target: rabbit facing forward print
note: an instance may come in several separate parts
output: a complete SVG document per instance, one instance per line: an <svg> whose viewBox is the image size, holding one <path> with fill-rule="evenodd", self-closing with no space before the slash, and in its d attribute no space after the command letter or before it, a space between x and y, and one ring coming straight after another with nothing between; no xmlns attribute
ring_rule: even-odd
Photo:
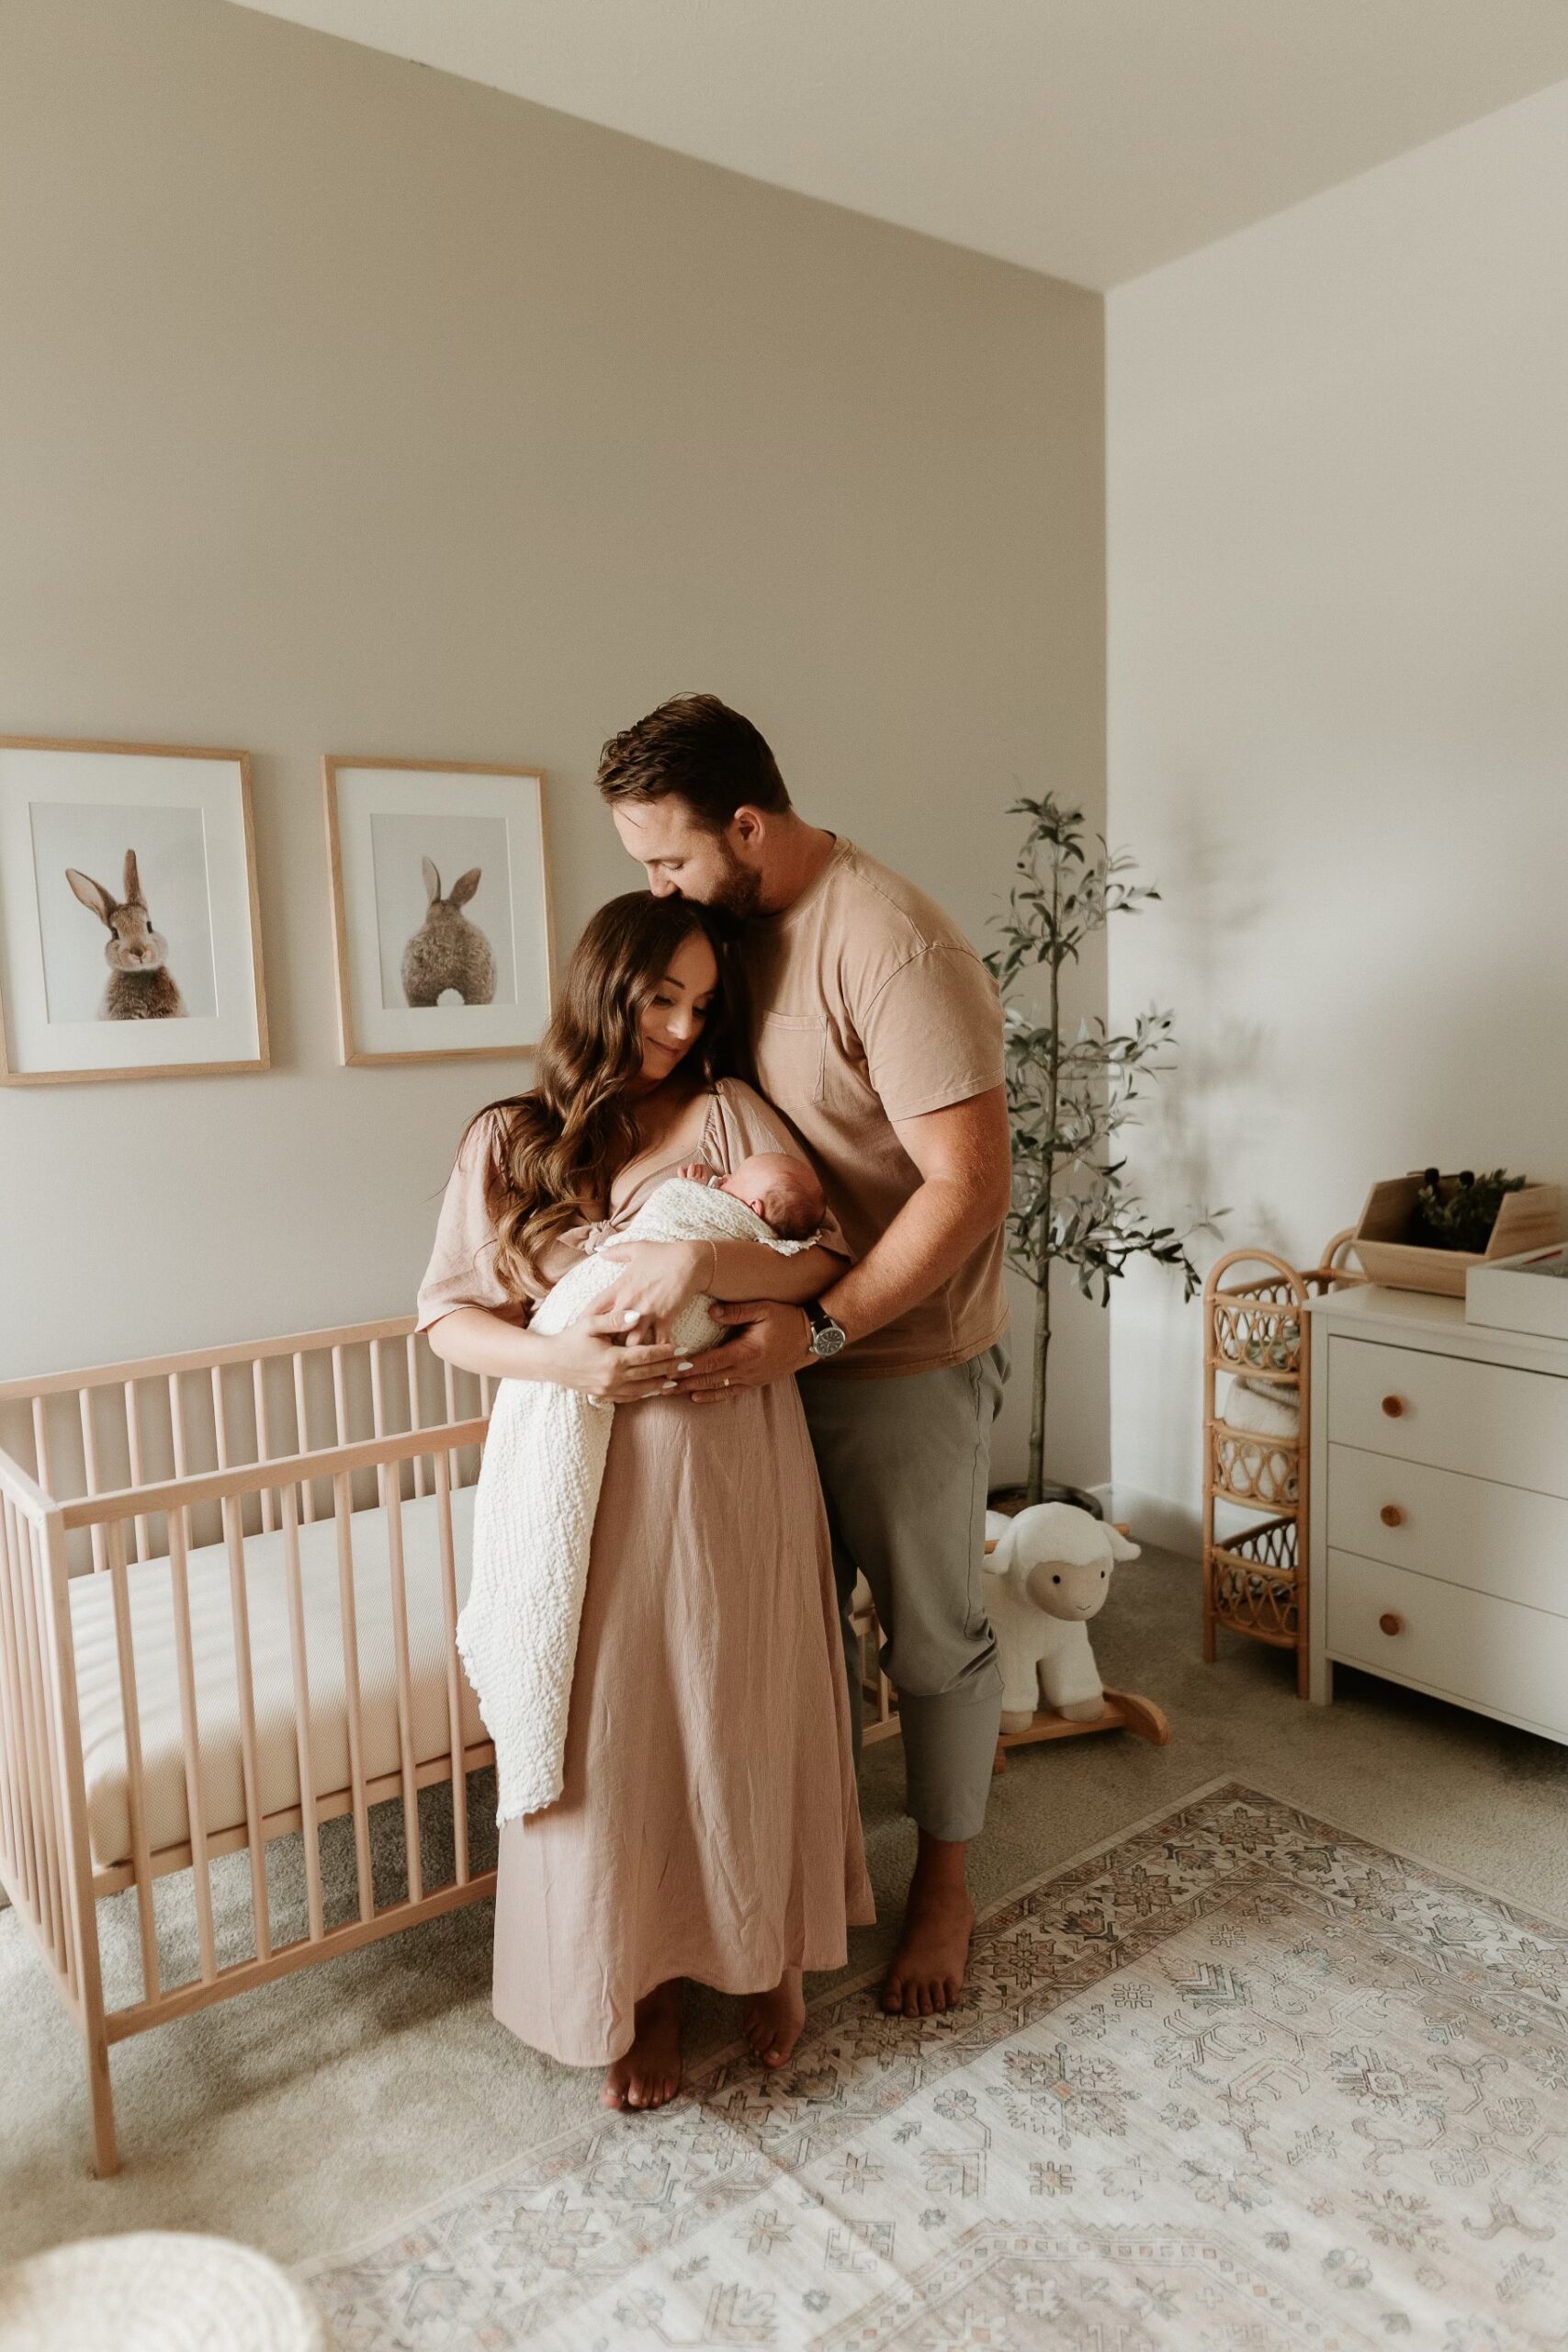
<svg viewBox="0 0 1568 2352"><path fill-rule="evenodd" d="M444 990L456 990L466 1005L488 1005L493 999L496 983L496 960L484 933L461 911L478 890L482 869L475 867L461 875L444 897L435 864L427 855L421 862L428 902L424 921L405 944L401 961L401 980L408 1005L414 1008L436 1006Z"/></svg>
<svg viewBox="0 0 1568 2352"><path fill-rule="evenodd" d="M103 952L110 971L96 1017L107 1021L186 1017L186 1006L167 964L167 940L153 926L141 882L135 851L125 853L122 891L118 899L106 887L73 867L65 868L68 884L78 900L103 922L109 934Z"/></svg>

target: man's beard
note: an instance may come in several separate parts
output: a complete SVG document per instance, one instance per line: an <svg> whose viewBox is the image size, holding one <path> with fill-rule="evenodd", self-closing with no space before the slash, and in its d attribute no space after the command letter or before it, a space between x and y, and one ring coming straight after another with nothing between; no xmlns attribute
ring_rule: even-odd
<svg viewBox="0 0 1568 2352"><path fill-rule="evenodd" d="M739 935L755 919L762 888L761 875L742 863L727 842L721 844L726 870L714 896L705 901L711 914L716 918L720 927L733 936Z"/></svg>

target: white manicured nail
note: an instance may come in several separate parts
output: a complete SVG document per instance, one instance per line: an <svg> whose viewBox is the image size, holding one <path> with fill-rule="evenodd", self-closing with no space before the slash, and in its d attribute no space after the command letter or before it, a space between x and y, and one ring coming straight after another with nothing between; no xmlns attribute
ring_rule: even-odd
<svg viewBox="0 0 1568 2352"><path fill-rule="evenodd" d="M682 1360L677 1363L676 1371L682 1374L691 1372L694 1368L694 1363L690 1360Z"/></svg>
<svg viewBox="0 0 1568 2352"><path fill-rule="evenodd" d="M629 1327L635 1324L639 1319L637 1310L628 1310L625 1312L623 1319L626 1326Z"/></svg>

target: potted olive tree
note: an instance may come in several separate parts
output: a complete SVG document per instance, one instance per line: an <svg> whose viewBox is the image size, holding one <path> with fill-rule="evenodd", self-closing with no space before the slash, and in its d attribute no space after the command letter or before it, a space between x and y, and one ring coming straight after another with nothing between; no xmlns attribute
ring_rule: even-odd
<svg viewBox="0 0 1568 2352"><path fill-rule="evenodd" d="M1098 1501L1080 1490L1047 1485L1043 1476L1051 1331L1050 1275L1055 1262L1073 1268L1082 1295L1108 1304L1111 1281L1139 1256L1180 1271L1189 1300L1201 1283L1186 1244L1224 1212L1200 1216L1185 1234L1156 1223L1128 1184L1117 1141L1149 1082L1171 1065L1162 1057L1174 1044L1172 1013L1155 1010L1139 1015L1131 1032L1111 1034L1103 1019L1083 1023L1070 1041L1062 1035L1060 1001L1063 972L1113 915L1134 913L1159 892L1124 879L1135 861L1086 832L1082 813L1049 795L1015 801L1009 812L1029 820L1006 912L997 923L1003 944L986 957L1002 992L1006 1019L1006 1088L1012 1150L1012 1204L1007 1225L1007 1260L1034 1291L1027 1503L1064 1498L1100 1514Z"/></svg>

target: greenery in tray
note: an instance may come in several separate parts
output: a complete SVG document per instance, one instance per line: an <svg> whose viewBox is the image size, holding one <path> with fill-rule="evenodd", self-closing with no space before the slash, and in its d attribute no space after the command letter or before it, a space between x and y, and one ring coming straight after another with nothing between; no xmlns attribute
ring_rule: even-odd
<svg viewBox="0 0 1568 2352"><path fill-rule="evenodd" d="M1438 1170L1428 1168L1417 1193L1409 1238L1414 1245L1480 1254L1486 1249L1505 1195L1524 1187L1526 1178L1507 1175L1501 1169L1478 1175L1469 1170L1460 1174L1446 1195Z"/></svg>
<svg viewBox="0 0 1568 2352"><path fill-rule="evenodd" d="M1083 814L1049 795L1016 801L1008 812L1029 820L1006 912L998 921L1003 944L985 958L1001 988L1006 1010L1006 1087L1012 1148L1012 1207L1008 1221L1008 1263L1032 1285L1035 1297L1027 1500L1043 1499L1052 1264L1072 1267L1082 1295L1108 1303L1111 1283L1136 1256L1178 1270L1190 1299L1202 1280L1185 1245L1214 1222L1203 1216L1184 1235L1169 1225L1156 1225L1130 1186L1115 1142L1147 1084L1169 1066L1174 1015L1155 1009L1137 1016L1133 1032L1113 1035L1101 1019L1083 1023L1073 1039L1059 1025L1063 970L1113 914L1135 912L1159 892L1122 879L1135 861L1086 832ZM1035 974L1042 1004L1022 1005L1009 991L1027 974Z"/></svg>

